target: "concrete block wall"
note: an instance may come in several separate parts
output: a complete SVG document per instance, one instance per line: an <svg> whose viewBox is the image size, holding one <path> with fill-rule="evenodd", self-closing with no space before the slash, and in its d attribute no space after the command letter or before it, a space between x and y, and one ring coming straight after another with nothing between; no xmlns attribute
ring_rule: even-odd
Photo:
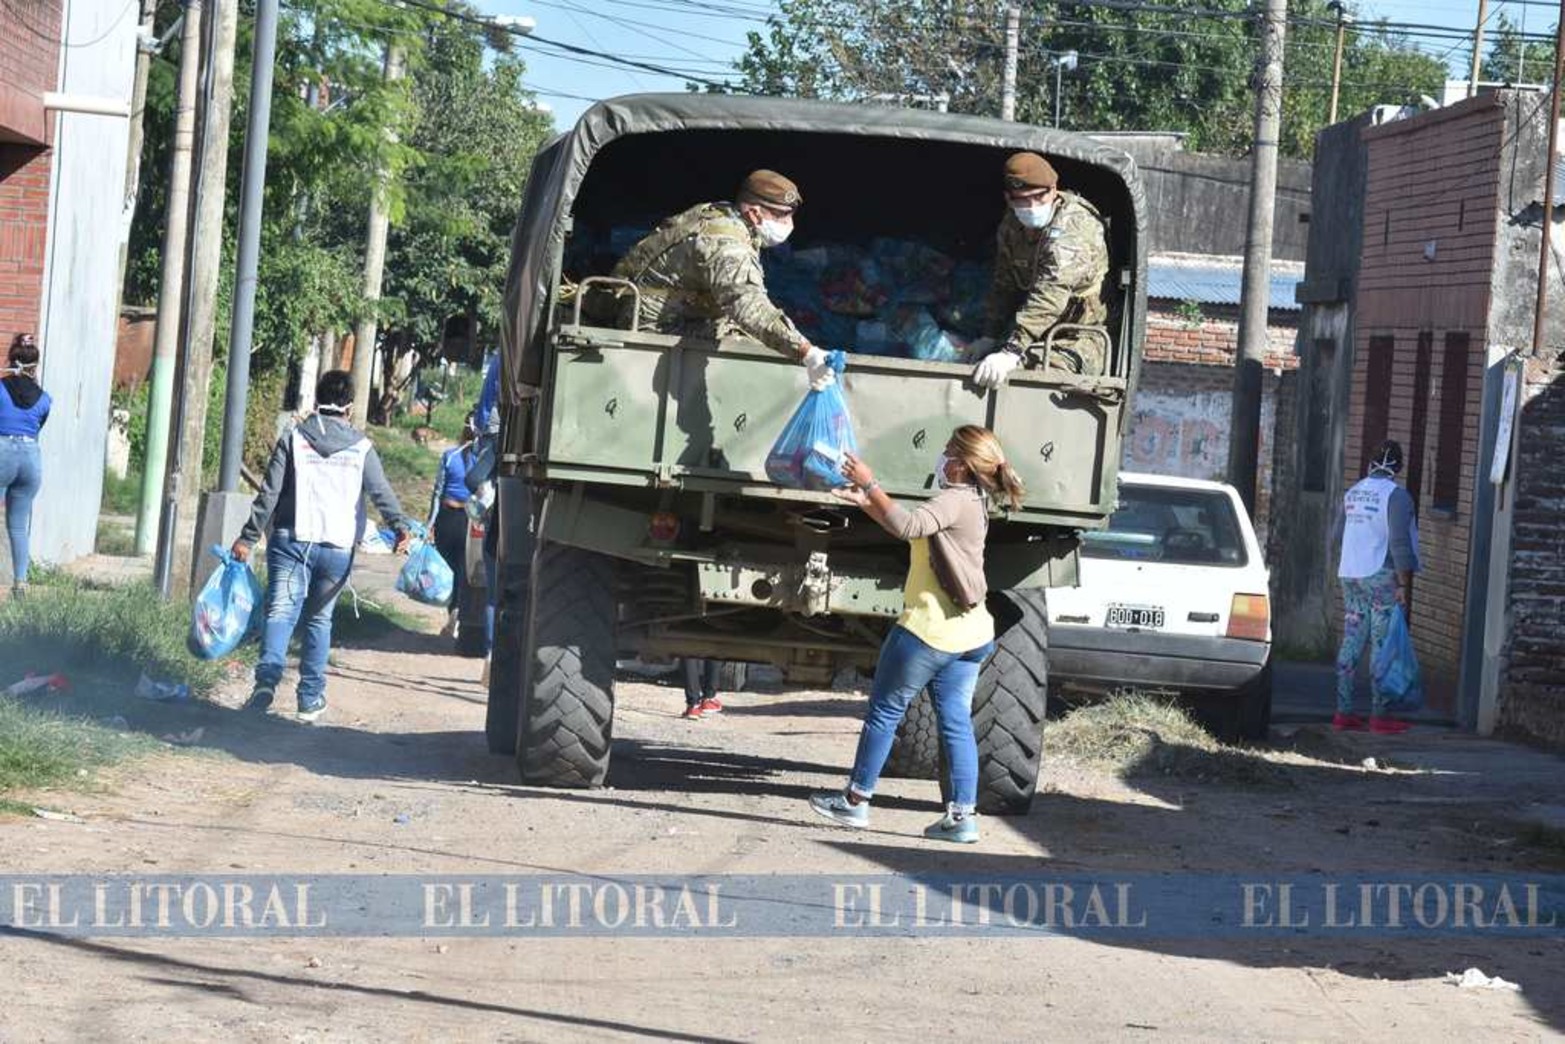
<svg viewBox="0 0 1565 1044"><path fill-rule="evenodd" d="M1510 607L1503 696L1499 704L1499 728L1508 733L1557 746L1565 746L1565 594L1565 438L1565 365L1557 348L1549 358L1528 361L1523 408L1519 419L1515 469L1515 502L1508 598Z"/></svg>
<svg viewBox="0 0 1565 1044"><path fill-rule="evenodd" d="M1400 440L1410 458L1421 449L1424 463L1419 515L1423 570L1414 583L1411 628L1425 673L1431 703L1440 710L1455 710L1461 645L1486 351L1486 334L1499 212L1500 150L1506 124L1504 111L1493 99L1481 98L1408 120L1363 130L1369 156L1355 330L1355 353L1344 457L1344 488L1362 477L1366 413L1371 402L1386 410L1388 436ZM1434 506L1434 477L1440 467L1440 404L1447 395L1466 396L1460 444L1447 450L1459 454L1460 493L1449 509ZM1420 334L1433 336L1425 431L1421 446L1413 446L1414 371ZM1443 369L1447 333L1466 333L1470 358L1464 388L1454 388ZM1384 352L1385 337L1391 341L1390 382L1371 388L1372 347Z"/></svg>

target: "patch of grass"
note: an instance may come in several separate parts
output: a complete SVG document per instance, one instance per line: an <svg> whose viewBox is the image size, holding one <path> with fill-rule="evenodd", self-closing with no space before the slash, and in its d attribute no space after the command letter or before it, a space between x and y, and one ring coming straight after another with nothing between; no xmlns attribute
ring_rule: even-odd
<svg viewBox="0 0 1565 1044"><path fill-rule="evenodd" d="M83 718L72 718L31 707L12 697L0 696L0 794L21 789L33 789L78 782L84 778L80 773L98 767L115 764L129 757L157 750L157 743L148 737L109 729ZM0 808L11 811L19 810L17 802L7 801ZM31 806L20 806L23 811L30 811Z"/></svg>
<svg viewBox="0 0 1565 1044"><path fill-rule="evenodd" d="M123 479L106 470L104 474L102 499L100 511L105 514L132 515L138 513L141 497L141 475L135 471L130 471Z"/></svg>
<svg viewBox="0 0 1565 1044"><path fill-rule="evenodd" d="M197 660L186 648L190 612L185 605L163 602L151 587L140 584L97 590L73 578L54 574L36 579L28 598L0 604L0 663L7 666L6 674L19 678L26 670L40 672L100 669L125 674L134 679L142 670L154 678L187 683L196 695L207 695L223 677L219 663Z"/></svg>
<svg viewBox="0 0 1565 1044"><path fill-rule="evenodd" d="M430 629L420 620L393 604L358 598L356 610L352 592L344 592L339 598L334 610L332 630L334 643L371 642L399 632L428 633Z"/></svg>
<svg viewBox="0 0 1565 1044"><path fill-rule="evenodd" d="M120 557L127 557L135 555L135 530L112 521L100 518L97 527L95 543L95 551L99 554Z"/></svg>
<svg viewBox="0 0 1565 1044"><path fill-rule="evenodd" d="M398 428L378 429L372 437L387 478L402 504L404 512L414 519L423 519L427 515L430 495L440 464L440 454L434 450L414 442L408 431Z"/></svg>
<svg viewBox="0 0 1565 1044"><path fill-rule="evenodd" d="M1175 777L1192 781L1276 784L1287 782L1282 770L1262 757L1223 746L1189 717L1179 705L1142 694L1117 694L1104 701L1079 708L1047 726L1045 742L1049 756L1063 757L1076 762L1110 770L1123 779L1150 777Z"/></svg>
<svg viewBox="0 0 1565 1044"><path fill-rule="evenodd" d="M482 384L482 374L476 370L462 368L444 382L445 397L427 419L422 404L416 403L409 409L399 413L394 420L395 427L410 431L414 428L428 426L453 443L459 439L466 419L478 399ZM436 387L441 387L439 378L433 378Z"/></svg>

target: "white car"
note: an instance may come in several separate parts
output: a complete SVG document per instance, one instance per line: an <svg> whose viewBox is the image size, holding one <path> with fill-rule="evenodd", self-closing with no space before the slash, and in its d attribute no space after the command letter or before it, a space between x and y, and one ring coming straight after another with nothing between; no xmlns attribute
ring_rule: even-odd
<svg viewBox="0 0 1565 1044"><path fill-rule="evenodd" d="M1106 529L1085 534L1081 550L1080 587L1051 589L1048 595L1050 683L1062 695L1074 692L1103 693L1127 688L1178 693L1190 699L1198 716L1222 738L1259 740L1266 737L1271 716L1271 621L1268 571L1250 519L1235 489L1223 483L1125 472L1120 477L1119 505Z"/></svg>

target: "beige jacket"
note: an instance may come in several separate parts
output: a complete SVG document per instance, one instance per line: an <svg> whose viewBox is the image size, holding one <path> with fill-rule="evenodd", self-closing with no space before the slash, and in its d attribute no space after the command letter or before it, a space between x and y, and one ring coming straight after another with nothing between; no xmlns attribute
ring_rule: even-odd
<svg viewBox="0 0 1565 1044"><path fill-rule="evenodd" d="M965 610L983 602L988 591L984 566L984 551L988 525L987 500L974 487L958 487L945 490L912 511L894 503L887 517L886 527L894 536L906 541L928 538L931 562L943 589L956 606Z"/></svg>

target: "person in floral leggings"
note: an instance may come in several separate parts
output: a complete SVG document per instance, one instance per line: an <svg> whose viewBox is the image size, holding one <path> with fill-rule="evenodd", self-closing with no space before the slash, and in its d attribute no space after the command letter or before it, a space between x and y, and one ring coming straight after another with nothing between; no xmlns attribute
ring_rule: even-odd
<svg viewBox="0 0 1565 1044"><path fill-rule="evenodd" d="M1342 514L1337 522L1342 549L1338 574L1343 593L1344 611L1343 636L1336 663L1336 710L1332 726L1338 730L1363 730L1365 721L1354 713L1353 700L1356 668L1367 644L1377 651L1384 643L1393 608L1406 605L1413 574L1419 570L1417 529L1412 496L1395 481L1404 464L1401 444L1389 439L1376 448L1369 474L1345 494ZM1406 732L1409 725L1387 714L1387 697L1373 690L1369 731L1382 734Z"/></svg>

